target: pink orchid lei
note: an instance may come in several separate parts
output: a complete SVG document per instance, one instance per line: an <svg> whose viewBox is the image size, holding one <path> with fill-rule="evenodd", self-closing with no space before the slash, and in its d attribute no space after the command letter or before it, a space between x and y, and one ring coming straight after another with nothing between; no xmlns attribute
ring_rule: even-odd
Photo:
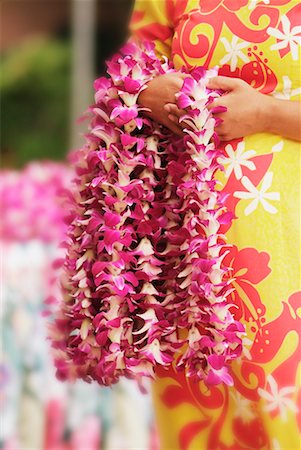
<svg viewBox="0 0 301 450"><path fill-rule="evenodd" d="M185 370L187 375L211 385L223 382L229 385L233 383L228 367L230 361L241 355L244 326L233 318L227 298L231 290L227 268L223 264L225 241L219 231L221 224L230 222L232 218L225 208L225 195L216 189L215 172L220 169L217 137L214 128L217 122L205 106L221 93L206 89L208 78L216 74L216 70L195 69L189 74L178 97L178 106L188 112L182 119L187 123L184 140L145 116L144 111L137 103L138 96L152 77L174 71L170 62L157 60L152 44L146 43L142 46L129 42L108 64L109 78L101 78L95 81L95 105L91 107L92 121L86 144L75 156L77 175L77 190L72 222L69 229L65 265L64 296L51 331L58 376L63 379L80 377L87 381L95 380L101 384L108 385L117 382L120 376L135 378L154 377L156 366L168 367L173 363L178 370Z"/></svg>

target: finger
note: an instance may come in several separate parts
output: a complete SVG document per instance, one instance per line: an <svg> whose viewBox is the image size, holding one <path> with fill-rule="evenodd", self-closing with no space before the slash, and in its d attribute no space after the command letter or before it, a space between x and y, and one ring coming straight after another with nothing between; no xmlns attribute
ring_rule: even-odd
<svg viewBox="0 0 301 450"><path fill-rule="evenodd" d="M191 125L184 120L183 121L179 121L178 117L170 114L171 115L168 115L169 120L173 122L173 123L177 125L183 130L189 128L187 129L191 129Z"/></svg>
<svg viewBox="0 0 301 450"><path fill-rule="evenodd" d="M225 122L224 121L220 116L216 116L214 117L215 119L215 129L221 131L222 127L221 129L221 125Z"/></svg>
<svg viewBox="0 0 301 450"><path fill-rule="evenodd" d="M186 114L186 111L182 109L179 109L176 104L172 103L167 103L164 107L165 110L171 114L177 116L179 118L185 114Z"/></svg>
<svg viewBox="0 0 301 450"><path fill-rule="evenodd" d="M219 102L220 98L219 98L215 99L215 100L211 102L206 105L207 109L210 111L214 108L219 106Z"/></svg>
<svg viewBox="0 0 301 450"><path fill-rule="evenodd" d="M168 114L168 119L172 122L179 127L180 127L181 130L185 130L183 129L187 128L187 123L186 125L184 120L183 122L179 122L179 120L177 116L173 116L171 113L169 116ZM188 127L189 129L189 126Z"/></svg>
<svg viewBox="0 0 301 450"><path fill-rule="evenodd" d="M170 72L169 71L168 76L177 77L183 78L183 79L187 77L188 75L189 77L189 74L178 71L172 71L174 72Z"/></svg>
<svg viewBox="0 0 301 450"><path fill-rule="evenodd" d="M218 114L226 112L229 109L226 106L217 104L214 102L206 107L212 114Z"/></svg>
<svg viewBox="0 0 301 450"><path fill-rule="evenodd" d="M222 76L216 76L218 77L214 77L210 78L207 84L207 87L211 89L221 89L225 91L231 91L237 88L240 84L240 79L230 77Z"/></svg>
<svg viewBox="0 0 301 450"><path fill-rule="evenodd" d="M178 121L177 123L171 121L167 116L162 124L169 129L174 133L179 136L183 137L184 136L183 131L179 125Z"/></svg>
<svg viewBox="0 0 301 450"><path fill-rule="evenodd" d="M172 114L168 114L168 119L172 122L176 124L180 124L179 123L178 117Z"/></svg>
<svg viewBox="0 0 301 450"><path fill-rule="evenodd" d="M191 75L179 72L173 72L175 73L170 73L169 76L174 77L177 84L178 82L179 88L181 88L185 79Z"/></svg>
<svg viewBox="0 0 301 450"><path fill-rule="evenodd" d="M186 78L190 75L189 74L181 73L182 72L177 72L177 75L184 80Z"/></svg>
<svg viewBox="0 0 301 450"><path fill-rule="evenodd" d="M169 129L177 135L183 137L184 135L183 131L179 126L174 123L170 121L169 121L167 125Z"/></svg>
<svg viewBox="0 0 301 450"><path fill-rule="evenodd" d="M217 98L210 103L209 102L206 106L209 111L213 114L218 114L226 112L228 109L225 105L226 102L227 104L227 96L232 94L226 94L222 96Z"/></svg>
<svg viewBox="0 0 301 450"><path fill-rule="evenodd" d="M206 106L208 110L210 110L215 107L220 106L222 102L221 98L226 96L226 93L225 95L218 97L210 101Z"/></svg>
<svg viewBox="0 0 301 450"><path fill-rule="evenodd" d="M222 118L223 116L219 114L218 114L214 116L215 121L215 125L214 128L220 139L220 136L225 134L225 127L224 122L226 121Z"/></svg>

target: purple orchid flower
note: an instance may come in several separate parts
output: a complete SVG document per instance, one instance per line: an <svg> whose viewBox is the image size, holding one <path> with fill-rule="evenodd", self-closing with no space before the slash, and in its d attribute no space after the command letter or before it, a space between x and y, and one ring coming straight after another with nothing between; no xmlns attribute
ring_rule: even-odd
<svg viewBox="0 0 301 450"><path fill-rule="evenodd" d="M206 87L209 78L217 74L217 69L197 68L188 73L177 97L178 106L186 111L181 119L187 126L184 139L174 135L166 128L154 122L137 103L138 96L153 77L176 70L168 60L160 61L155 55L153 43L138 44L130 42L108 62L108 78L101 78L95 81L95 104L90 108L91 126L85 146L72 156L77 172L72 212L67 239L61 299L48 305L58 308L51 329L52 342L58 376L62 379L77 378L109 385L115 383L122 376L136 378L140 382L145 377L153 378L157 366L169 367L174 361L178 370L185 370L188 377L204 381L208 386L220 383L231 385L233 381L228 370L229 363L241 355L244 328L232 315L228 298L232 290L227 267L223 266L225 239L220 230L221 226L230 224L234 217L226 209L226 197L217 188L216 171L222 169L215 128L218 123L213 114L222 110L209 111L207 107L222 92L211 90Z"/></svg>

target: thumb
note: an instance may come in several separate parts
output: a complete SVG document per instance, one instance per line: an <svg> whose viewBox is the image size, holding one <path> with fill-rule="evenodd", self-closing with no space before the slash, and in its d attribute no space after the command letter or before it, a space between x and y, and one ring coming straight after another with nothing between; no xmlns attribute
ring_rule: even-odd
<svg viewBox="0 0 301 450"><path fill-rule="evenodd" d="M211 89L221 89L225 91L231 91L237 88L240 82L240 79L223 76L216 76L218 77L214 77L210 78L207 84L207 87Z"/></svg>
<svg viewBox="0 0 301 450"><path fill-rule="evenodd" d="M188 74L186 73L177 72L177 76L182 79L184 80L188 77L192 77Z"/></svg>
<svg viewBox="0 0 301 450"><path fill-rule="evenodd" d="M179 77L184 79L189 76L191 76L189 74L178 71L176 73Z"/></svg>

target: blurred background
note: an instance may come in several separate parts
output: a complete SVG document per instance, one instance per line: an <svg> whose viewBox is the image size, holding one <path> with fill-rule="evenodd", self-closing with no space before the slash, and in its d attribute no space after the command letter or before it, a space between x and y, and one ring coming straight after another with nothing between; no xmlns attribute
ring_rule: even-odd
<svg viewBox="0 0 301 450"><path fill-rule="evenodd" d="M79 382L75 384L61 383L56 380L47 342L43 304L47 298L58 295L57 272L54 261L62 255L59 245L65 234L64 212L66 208L63 193L70 188L73 172L68 163L68 152L80 147L84 141L82 135L87 130L87 123L81 120L89 104L93 102L93 79L105 74L105 60L118 49L128 36L128 25L133 5L133 0L0 0L1 106L1 163L0 182L1 215L0 232L1 256L1 330L0 401L1 415L0 448L14 450L25 449L42 450L157 449L158 445L153 423L151 402L148 395L142 395L135 384L124 381L111 389Z"/></svg>
<svg viewBox="0 0 301 450"><path fill-rule="evenodd" d="M91 102L93 98L92 80L105 73L104 61L127 39L127 29L133 2L132 0L0 0L1 38L0 42L1 60L1 84L2 130L1 147L3 166L8 167L21 167L30 160L48 158L58 160L63 159L67 151L78 142L79 130L75 122Z"/></svg>

